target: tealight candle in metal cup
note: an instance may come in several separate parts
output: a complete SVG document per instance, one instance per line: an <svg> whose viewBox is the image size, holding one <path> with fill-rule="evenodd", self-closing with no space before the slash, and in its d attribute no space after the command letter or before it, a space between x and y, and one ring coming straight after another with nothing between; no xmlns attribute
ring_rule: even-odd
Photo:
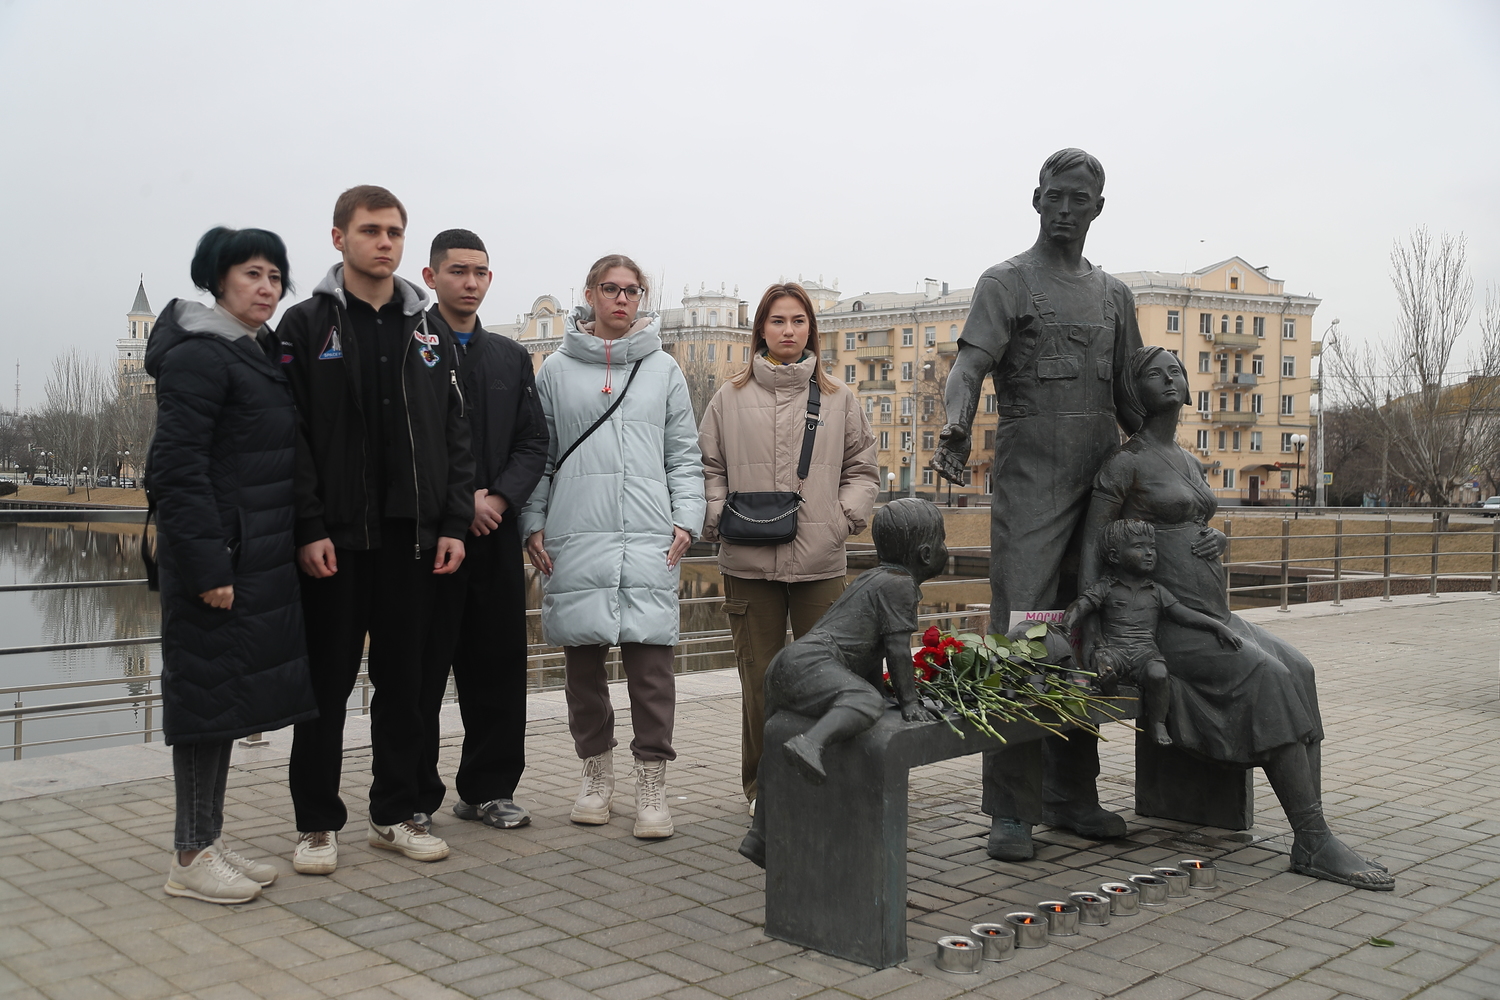
<svg viewBox="0 0 1500 1000"><path fill-rule="evenodd" d="M951 935L939 938L937 944L936 967L947 972L959 974L975 974L979 971L983 953L982 946L977 942L963 935Z"/></svg>
<svg viewBox="0 0 1500 1000"><path fill-rule="evenodd" d="M1168 897L1184 897L1188 895L1190 876L1188 872L1181 869L1170 867L1159 867L1151 869L1151 874L1166 881L1168 888Z"/></svg>
<svg viewBox="0 0 1500 1000"><path fill-rule="evenodd" d="M981 923L971 926L970 935L981 943L983 950L983 960L989 962L999 962L1011 959L1014 954L1015 934L1008 926L996 923Z"/></svg>
<svg viewBox="0 0 1500 1000"><path fill-rule="evenodd" d="M1004 922L1015 934L1015 947L1019 949L1032 949L1044 947L1047 943L1048 931L1048 922L1044 915L1028 911L1020 911L1007 914L1004 918Z"/></svg>
<svg viewBox="0 0 1500 1000"><path fill-rule="evenodd" d="M1079 907L1070 901L1047 900L1037 903L1037 910L1045 916L1048 924L1048 933L1052 936L1072 936L1078 934L1079 914Z"/></svg>
<svg viewBox="0 0 1500 1000"><path fill-rule="evenodd" d="M1110 900L1100 894L1091 892L1074 892L1069 895L1070 900L1080 908L1079 923L1083 925L1096 926L1103 926L1109 924L1110 906Z"/></svg>
<svg viewBox="0 0 1500 1000"><path fill-rule="evenodd" d="M1126 915L1133 915L1137 913L1140 899L1140 893L1136 886L1127 882L1107 882L1100 885L1099 893L1110 900L1110 913L1115 916Z"/></svg>
<svg viewBox="0 0 1500 1000"><path fill-rule="evenodd" d="M1198 859L1183 859L1178 864L1179 868L1188 872L1190 879L1190 888L1201 889L1215 888L1217 884L1217 868L1213 861Z"/></svg>
<svg viewBox="0 0 1500 1000"><path fill-rule="evenodd" d="M1154 875L1133 875L1127 880L1138 888L1140 895L1140 904L1146 906L1164 906L1167 900L1168 886L1166 880Z"/></svg>

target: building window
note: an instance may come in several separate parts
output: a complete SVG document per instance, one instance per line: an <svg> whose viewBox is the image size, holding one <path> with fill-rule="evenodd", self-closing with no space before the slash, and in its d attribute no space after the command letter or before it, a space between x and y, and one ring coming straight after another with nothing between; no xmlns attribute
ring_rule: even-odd
<svg viewBox="0 0 1500 1000"><path fill-rule="evenodd" d="M987 450L992 450L994 446L995 429L989 429L984 432L984 448Z"/></svg>
<svg viewBox="0 0 1500 1000"><path fill-rule="evenodd" d="M1217 447L1220 452L1226 450L1227 435L1227 431L1220 430L1217 434Z"/></svg>
<svg viewBox="0 0 1500 1000"><path fill-rule="evenodd" d="M1232 432L1232 450L1237 452L1241 450L1242 434L1239 430Z"/></svg>
<svg viewBox="0 0 1500 1000"><path fill-rule="evenodd" d="M1292 472L1289 470L1281 470L1280 475L1280 487L1284 489L1289 489L1292 485Z"/></svg>
<svg viewBox="0 0 1500 1000"><path fill-rule="evenodd" d="M1229 371L1229 354L1226 352L1217 355L1219 372L1222 376L1227 376Z"/></svg>
<svg viewBox="0 0 1500 1000"><path fill-rule="evenodd" d="M750 355L751 347L746 346L742 348L742 362L748 364L751 359ZM854 381L852 377L846 380L849 381ZM849 370L852 371L852 365Z"/></svg>
<svg viewBox="0 0 1500 1000"><path fill-rule="evenodd" d="M950 324L949 333L949 342L956 342L959 338L959 333L957 324Z"/></svg>
<svg viewBox="0 0 1500 1000"><path fill-rule="evenodd" d="M864 305L862 301L856 300L851 307L851 311L856 312L864 311Z"/></svg>
<svg viewBox="0 0 1500 1000"><path fill-rule="evenodd" d="M856 350L856 335L852 333L846 333L844 339L844 350Z"/></svg>
<svg viewBox="0 0 1500 1000"><path fill-rule="evenodd" d="M925 486L930 486L934 485L934 471L930 468L924 468L922 471L922 484Z"/></svg>
<svg viewBox="0 0 1500 1000"><path fill-rule="evenodd" d="M908 453L911 449L913 440L912 432L904 430L901 434L901 450Z"/></svg>
<svg viewBox="0 0 1500 1000"><path fill-rule="evenodd" d="M1244 331L1244 316L1236 316L1235 321L1235 327L1234 331L1236 335L1243 335Z"/></svg>
<svg viewBox="0 0 1500 1000"><path fill-rule="evenodd" d="M696 310L690 312L690 326L695 327L698 325L698 314Z"/></svg>
<svg viewBox="0 0 1500 1000"><path fill-rule="evenodd" d="M844 369L844 379L845 383L852 384L856 382L857 378L857 366L853 365L846 365Z"/></svg>
<svg viewBox="0 0 1500 1000"><path fill-rule="evenodd" d="M544 338L550 337L551 333L551 319L543 319L539 321L539 337Z"/></svg>
<svg viewBox="0 0 1500 1000"><path fill-rule="evenodd" d="M1252 358L1252 373L1257 376L1264 376L1264 355L1254 355Z"/></svg>
<svg viewBox="0 0 1500 1000"><path fill-rule="evenodd" d="M1200 317L1199 330L1200 334L1211 335L1213 331L1212 326L1212 315L1207 313L1200 313Z"/></svg>
<svg viewBox="0 0 1500 1000"><path fill-rule="evenodd" d="M890 444L890 431L881 431L879 434L879 450L889 450Z"/></svg>
<svg viewBox="0 0 1500 1000"><path fill-rule="evenodd" d="M1296 326L1295 319L1291 317L1284 317L1282 324L1282 335L1284 340L1292 340L1296 338Z"/></svg>
<svg viewBox="0 0 1500 1000"><path fill-rule="evenodd" d="M984 412L987 414L992 414L997 412L997 398L995 394L986 394L984 401Z"/></svg>
<svg viewBox="0 0 1500 1000"><path fill-rule="evenodd" d="M718 314L717 310L710 310L708 313L708 326L718 326Z"/></svg>
<svg viewBox="0 0 1500 1000"><path fill-rule="evenodd" d="M687 356L689 361L696 360L696 344L690 343L687 346Z"/></svg>
<svg viewBox="0 0 1500 1000"><path fill-rule="evenodd" d="M1240 277L1237 275L1229 275L1229 290L1235 291L1240 289Z"/></svg>
<svg viewBox="0 0 1500 1000"><path fill-rule="evenodd" d="M1224 412L1228 410L1228 392L1221 392L1219 395L1219 402L1218 409L1220 412Z"/></svg>
<svg viewBox="0 0 1500 1000"><path fill-rule="evenodd" d="M1263 414L1263 394L1256 393L1251 395L1251 412L1257 414Z"/></svg>
<svg viewBox="0 0 1500 1000"><path fill-rule="evenodd" d="M1252 327L1254 335L1259 338L1264 338L1265 334L1265 317L1253 317L1252 323Z"/></svg>
<svg viewBox="0 0 1500 1000"><path fill-rule="evenodd" d="M716 349L717 345L713 343L707 344L707 360L711 362L716 361Z"/></svg>
<svg viewBox="0 0 1500 1000"><path fill-rule="evenodd" d="M936 326L929 326L924 328L924 341L927 346L934 346L936 342Z"/></svg>
<svg viewBox="0 0 1500 1000"><path fill-rule="evenodd" d="M1261 431L1252 431L1250 435L1250 451L1255 452L1260 452L1263 450L1262 445L1263 436Z"/></svg>
<svg viewBox="0 0 1500 1000"><path fill-rule="evenodd" d="M914 332L912 328L902 328L901 337L901 346L906 347L914 346Z"/></svg>
<svg viewBox="0 0 1500 1000"><path fill-rule="evenodd" d="M882 397L880 403L880 410L883 415L888 416L892 411L892 405L889 397Z"/></svg>
<svg viewBox="0 0 1500 1000"><path fill-rule="evenodd" d="M131 338L138 338L138 325L136 321L130 321L130 334Z"/></svg>
<svg viewBox="0 0 1500 1000"><path fill-rule="evenodd" d="M1232 408L1233 412L1241 412L1242 408L1242 393L1233 393L1233 403Z"/></svg>
<svg viewBox="0 0 1500 1000"><path fill-rule="evenodd" d="M1294 415L1295 411L1294 407L1295 395L1281 395L1280 414L1285 416L1290 415Z"/></svg>
<svg viewBox="0 0 1500 1000"><path fill-rule="evenodd" d="M923 413L924 419L928 419L933 415L935 408L935 401L931 396L923 397Z"/></svg>
<svg viewBox="0 0 1500 1000"><path fill-rule="evenodd" d="M1291 378L1296 377L1296 360L1295 356L1291 356L1283 355L1281 363L1281 374L1283 378Z"/></svg>
<svg viewBox="0 0 1500 1000"><path fill-rule="evenodd" d="M913 374L913 362L901 362L901 380L906 381L911 381Z"/></svg>
<svg viewBox="0 0 1500 1000"><path fill-rule="evenodd" d="M1197 395L1197 411L1203 413L1208 413L1210 408L1210 393L1207 391L1199 391Z"/></svg>
<svg viewBox="0 0 1500 1000"><path fill-rule="evenodd" d="M1167 315L1166 329L1168 333L1180 332L1180 312L1177 310L1168 310Z"/></svg>
<svg viewBox="0 0 1500 1000"><path fill-rule="evenodd" d="M1229 334L1229 329L1230 317L1226 314L1221 316L1220 333L1225 334Z"/></svg>
<svg viewBox="0 0 1500 1000"><path fill-rule="evenodd" d="M913 411L913 400L911 396L906 396L901 399L901 414L907 417L911 416Z"/></svg>
<svg viewBox="0 0 1500 1000"><path fill-rule="evenodd" d="M923 450L933 450L935 439L935 432L931 431L923 431L921 440Z"/></svg>
<svg viewBox="0 0 1500 1000"><path fill-rule="evenodd" d="M1236 469L1229 468L1222 470L1224 489L1231 489L1235 488L1236 482Z"/></svg>
<svg viewBox="0 0 1500 1000"><path fill-rule="evenodd" d="M1200 450L1206 450L1209 448L1210 436L1209 431L1205 429L1199 429L1196 433L1195 441L1196 441L1195 447Z"/></svg>
<svg viewBox="0 0 1500 1000"><path fill-rule="evenodd" d="M1288 453L1292 452L1292 433L1288 432L1281 433L1281 452Z"/></svg>

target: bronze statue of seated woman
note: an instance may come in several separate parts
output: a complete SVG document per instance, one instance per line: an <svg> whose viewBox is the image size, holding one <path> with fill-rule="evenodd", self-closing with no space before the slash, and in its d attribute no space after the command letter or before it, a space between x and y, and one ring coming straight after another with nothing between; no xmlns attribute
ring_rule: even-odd
<svg viewBox="0 0 1500 1000"><path fill-rule="evenodd" d="M1359 856L1331 833L1322 811L1320 777L1322 729L1312 664L1299 651L1273 634L1230 613L1222 564L1226 536L1208 525L1218 506L1199 463L1176 442L1181 409L1189 400L1187 377L1177 357L1156 346L1137 350L1125 386L1127 401L1144 419L1141 428L1105 463L1096 480L1085 530L1080 579L1093 582L1106 574L1100 542L1103 526L1120 519L1136 519L1154 524L1158 557L1152 577L1187 607L1229 628L1242 642L1224 643L1217 634L1163 617L1156 637L1169 674L1166 726L1174 745L1218 762L1263 768L1293 830L1292 867L1298 873L1366 889L1391 890L1396 883L1383 866Z"/></svg>

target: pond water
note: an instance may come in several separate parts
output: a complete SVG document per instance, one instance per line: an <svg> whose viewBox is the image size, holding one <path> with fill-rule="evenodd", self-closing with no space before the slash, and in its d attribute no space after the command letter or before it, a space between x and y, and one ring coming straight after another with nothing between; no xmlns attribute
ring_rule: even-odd
<svg viewBox="0 0 1500 1000"><path fill-rule="evenodd" d="M122 639L160 635L159 598L142 584L123 586L0 592L0 647ZM0 584L17 585L138 579L144 576L140 555L140 525L97 523L0 524ZM93 649L23 653L0 656L0 696L9 707L19 699L27 706L140 695L160 688L147 679L161 670L158 644ZM722 598L724 584L712 556L684 559L680 596L683 600L678 672L734 667L732 648L726 634L728 622L715 598ZM160 727L160 710L141 701L68 718L28 718L24 723L25 757L143 741L146 726ZM922 614L951 613L988 600L988 580L937 578L923 586ZM542 644L539 616L528 616L530 687L535 690L560 688L563 680L561 653ZM18 687L113 679L120 683L16 693ZM530 609L540 608L540 577L528 566L527 604ZM14 743L13 726L0 724L0 746ZM366 694L357 688L349 702L356 711ZM613 679L623 677L617 661L609 666Z"/></svg>

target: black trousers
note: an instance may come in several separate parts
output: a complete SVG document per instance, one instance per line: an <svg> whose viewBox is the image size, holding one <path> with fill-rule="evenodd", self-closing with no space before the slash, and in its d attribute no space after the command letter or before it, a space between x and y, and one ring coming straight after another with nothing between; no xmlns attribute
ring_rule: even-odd
<svg viewBox="0 0 1500 1000"><path fill-rule="evenodd" d="M423 639L427 636L436 579L432 571L435 550L422 550L418 556L404 540L414 537L412 521L385 521L381 528L387 544L376 550L336 549L337 573L323 580L300 576L310 669L320 717L295 726L289 780L298 831L337 831L346 824L348 813L339 793L346 705L355 683L365 641L369 637L369 675L375 690L370 705L373 758L368 817L379 825L394 825L417 813L422 723L420 708Z"/></svg>
<svg viewBox="0 0 1500 1000"><path fill-rule="evenodd" d="M527 667L526 597L522 547L516 516L509 511L498 529L485 536L468 536L466 560L455 575L437 578L432 624L424 658L421 702L422 732L419 810L432 815L440 808L447 790L438 772L439 714L451 663L465 732L455 785L459 798L471 805L513 796L525 766Z"/></svg>

